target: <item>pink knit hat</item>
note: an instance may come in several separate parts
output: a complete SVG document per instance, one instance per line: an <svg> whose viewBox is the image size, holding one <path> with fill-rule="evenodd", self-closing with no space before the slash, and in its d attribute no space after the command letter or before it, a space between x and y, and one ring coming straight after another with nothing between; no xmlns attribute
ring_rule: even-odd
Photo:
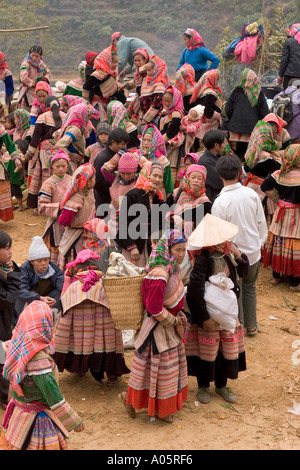
<svg viewBox="0 0 300 470"><path fill-rule="evenodd" d="M118 171L124 173L134 173L137 171L138 167L138 161L135 156L131 153L129 152L125 152L120 158L118 166Z"/></svg>
<svg viewBox="0 0 300 470"><path fill-rule="evenodd" d="M206 168L203 165L193 164L189 166L187 171L186 176L193 172L199 172L203 175L204 179L204 181L206 180L207 172Z"/></svg>
<svg viewBox="0 0 300 470"><path fill-rule="evenodd" d="M70 160L70 159L67 153L62 149L55 151L55 153L51 156L50 161L51 166L56 160L63 159L67 161L69 164Z"/></svg>

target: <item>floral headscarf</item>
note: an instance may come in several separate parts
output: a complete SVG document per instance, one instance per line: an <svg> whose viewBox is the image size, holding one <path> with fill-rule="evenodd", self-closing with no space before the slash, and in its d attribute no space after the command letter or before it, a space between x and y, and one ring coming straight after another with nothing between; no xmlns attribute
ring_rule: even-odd
<svg viewBox="0 0 300 470"><path fill-rule="evenodd" d="M84 98L78 96L72 95L65 95L61 100L61 104L63 104L69 108L78 104L86 103L86 99L85 101Z"/></svg>
<svg viewBox="0 0 300 470"><path fill-rule="evenodd" d="M148 51L144 48L140 48L135 51L134 56L137 54L138 54L142 55L145 59L145 63L149 62L150 58ZM138 69L134 74L134 80L137 82L139 82L141 78L143 78L146 74L145 72L140 73Z"/></svg>
<svg viewBox="0 0 300 470"><path fill-rule="evenodd" d="M260 158L261 153L263 150L267 152L274 152L279 150L280 146L279 142L274 139L271 127L268 123L260 120L255 126L251 134L245 156L245 161L247 165L250 169L254 168L259 161L261 161Z"/></svg>
<svg viewBox="0 0 300 470"><path fill-rule="evenodd" d="M215 93L213 94L222 94L222 90L221 89L218 85L220 74L218 70L217 69L213 69L204 73L200 79L195 87L194 91L190 100L190 103L192 103L202 96L205 90L209 89Z"/></svg>
<svg viewBox="0 0 300 470"><path fill-rule="evenodd" d="M125 107L120 101L114 100L108 104L107 109L107 114L108 122L111 127L111 129L120 128L126 130L126 126L125 123L130 121L129 117L128 119L127 111Z"/></svg>
<svg viewBox="0 0 300 470"><path fill-rule="evenodd" d="M74 172L68 185L65 197L61 205L61 211L65 206L72 195L83 190L86 186L88 182L93 176L95 173L95 168L87 162L86 164L79 166Z"/></svg>
<svg viewBox="0 0 300 470"><path fill-rule="evenodd" d="M205 193L205 183L207 175L207 171L206 169L203 165L193 164L189 166L184 178L182 185L182 190L194 198L198 198ZM200 172L203 176L203 182L200 187L195 190L192 189L190 185L190 181L189 176L192 172Z"/></svg>
<svg viewBox="0 0 300 470"><path fill-rule="evenodd" d="M155 157L159 157L162 155L166 155L166 150L165 143L162 136L161 132L152 124L150 124L146 126L145 127L142 134L141 139L140 151L142 156L144 156L148 159L155 159ZM143 149L143 142L144 136L147 134L151 134L153 137L151 144L150 149L146 151L146 150Z"/></svg>
<svg viewBox="0 0 300 470"><path fill-rule="evenodd" d="M284 154L283 158L283 162L280 170L278 171L279 175L279 179L287 174L291 171L296 169L300 171L300 144L292 144L286 148Z"/></svg>
<svg viewBox="0 0 300 470"><path fill-rule="evenodd" d="M175 229L171 229L166 231L162 237L159 240L152 251L147 263L146 268L146 272L148 272L153 268L157 266L166 266L170 273L180 272L180 268L176 260L170 254L169 248L174 245L178 243L185 243L186 239L182 231Z"/></svg>
<svg viewBox="0 0 300 470"><path fill-rule="evenodd" d="M205 47L205 45L203 39L199 33L196 30L189 28L185 31L184 35L190 38L190 42L188 47L187 48L187 49L192 50L199 47Z"/></svg>
<svg viewBox="0 0 300 470"><path fill-rule="evenodd" d="M150 178L151 173L154 168L158 168L164 175L164 167L159 163L155 163L157 162L152 163L148 162L150 163L144 165L140 173L135 186L138 189L143 189L146 193L150 192L154 192L158 196L160 200L164 200L164 195L160 189L155 189L153 188L151 183Z"/></svg>
<svg viewBox="0 0 300 470"><path fill-rule="evenodd" d="M80 129L83 134L87 128L89 124L90 119L94 116L100 118L100 113L94 108L90 105L85 102L70 107L67 113L62 125L57 139L59 140L64 134L65 130L69 127L74 125Z"/></svg>
<svg viewBox="0 0 300 470"><path fill-rule="evenodd" d="M176 88L173 86L169 86L165 91L165 93L170 93L173 97L171 106L167 108L167 107L164 106L164 114L166 114L171 115L174 111L178 111L183 117L183 108L184 108L182 95L180 91Z"/></svg>
<svg viewBox="0 0 300 470"><path fill-rule="evenodd" d="M7 352L4 367L3 375L11 384L12 389L16 392L18 396L24 396L20 384L25 376L25 370L28 363L39 351L45 350L49 355L53 355L54 351L53 328L53 317L52 310L45 302L37 301L33 301L23 310L13 331Z"/></svg>
<svg viewBox="0 0 300 470"><path fill-rule="evenodd" d="M30 124L31 118L30 114L27 110L23 109L18 109L13 113L16 117L15 122L16 123L15 132L16 133L20 134L21 136L30 128Z"/></svg>
<svg viewBox="0 0 300 470"><path fill-rule="evenodd" d="M103 50L100 54L98 54L94 61L94 69L97 69L102 71L114 77L117 77L118 73L117 69L113 70L112 59L112 55L115 54L117 55L117 50L114 45L112 45L107 48Z"/></svg>
<svg viewBox="0 0 300 470"><path fill-rule="evenodd" d="M255 72L250 69L246 69L242 71L241 80L241 84L236 86L243 88L244 92L248 98L251 105L251 107L253 107L257 105L259 96L261 91L261 87L260 82Z"/></svg>
<svg viewBox="0 0 300 470"><path fill-rule="evenodd" d="M185 63L176 71L175 78L175 82L174 86L181 92L182 96L185 96L187 84L188 84L192 87L196 85L195 78L195 71L193 67L189 64Z"/></svg>

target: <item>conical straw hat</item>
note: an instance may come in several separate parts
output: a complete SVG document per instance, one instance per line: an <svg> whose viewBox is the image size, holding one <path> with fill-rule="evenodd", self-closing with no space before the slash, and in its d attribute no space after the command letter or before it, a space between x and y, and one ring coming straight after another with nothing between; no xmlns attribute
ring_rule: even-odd
<svg viewBox="0 0 300 470"><path fill-rule="evenodd" d="M210 214L206 214L205 216L196 228L192 233L188 239L188 249L192 250L195 249L199 249L205 247L215 246L226 242L230 240L237 235L239 231L239 227L218 217L214 216Z"/></svg>

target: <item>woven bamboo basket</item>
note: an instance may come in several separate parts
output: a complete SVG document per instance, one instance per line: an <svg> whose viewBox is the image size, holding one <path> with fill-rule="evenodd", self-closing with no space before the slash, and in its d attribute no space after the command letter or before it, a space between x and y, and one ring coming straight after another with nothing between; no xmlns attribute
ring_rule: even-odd
<svg viewBox="0 0 300 470"><path fill-rule="evenodd" d="M116 277L103 277L103 284L112 318L117 330L136 330L140 328L145 308L142 301L142 283L145 275L137 275L139 276Z"/></svg>

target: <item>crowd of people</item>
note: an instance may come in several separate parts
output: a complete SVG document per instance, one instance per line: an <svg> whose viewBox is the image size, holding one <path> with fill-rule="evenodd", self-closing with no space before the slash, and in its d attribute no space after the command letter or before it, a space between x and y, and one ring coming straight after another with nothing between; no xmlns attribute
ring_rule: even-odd
<svg viewBox="0 0 300 470"><path fill-rule="evenodd" d="M4 53L0 53L0 66L6 89L6 104L2 106L0 177L0 403L5 410L0 441L2 449L67 449L68 432L83 432L85 424L60 391L57 372L68 371L83 377L89 371L95 380L113 388L124 374L129 374L128 386L119 395L129 416L135 418L138 410L147 409L149 415L170 423L188 397L188 376L195 376L198 384L197 399L205 405L211 401L210 383L214 383L216 393L231 404L238 399L227 383L246 369L245 335L256 335L259 327L256 312L256 283L260 266L271 267L273 284L287 281L292 290L300 291L300 127L295 124L300 100L297 82L285 80L293 95L294 116L289 122L272 111L256 73L247 65L228 99L224 99L220 85L219 59L207 49L199 33L189 27L183 35L185 45L173 82L169 76L167 64L144 42L117 32L112 35L111 44L101 52L88 51L84 61L79 64L79 77L66 84L63 95L59 98L50 86L51 72L44 61L42 47L34 45L21 63L16 109L12 109L13 84ZM125 361L123 335L113 321L103 279L113 259L144 276L141 291L144 314L140 328L134 332L134 354L131 368ZM5 222L14 219L14 210L29 210L47 218L43 235L33 237L26 262L20 264L13 256L13 239L5 229ZM300 25L293 25L288 42L299 46ZM127 81L126 65L133 73ZM24 187L29 192L25 202Z"/></svg>

